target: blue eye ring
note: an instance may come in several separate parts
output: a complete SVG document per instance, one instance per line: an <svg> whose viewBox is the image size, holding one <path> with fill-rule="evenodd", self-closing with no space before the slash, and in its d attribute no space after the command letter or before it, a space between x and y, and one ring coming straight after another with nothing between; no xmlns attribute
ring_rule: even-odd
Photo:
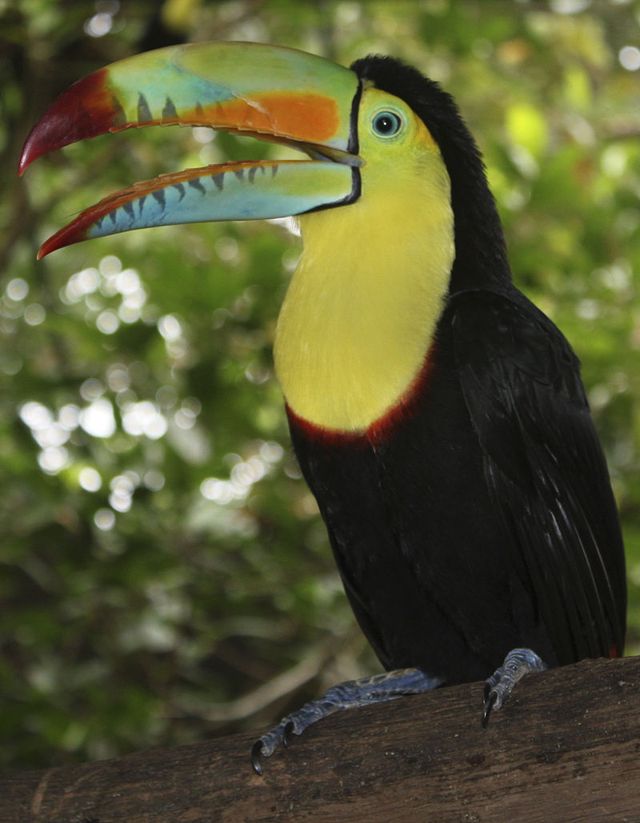
<svg viewBox="0 0 640 823"><path fill-rule="evenodd" d="M372 120L372 127L373 131L378 137L387 138L394 137L401 129L403 125L403 121L399 114L389 110L384 110L376 113Z"/></svg>

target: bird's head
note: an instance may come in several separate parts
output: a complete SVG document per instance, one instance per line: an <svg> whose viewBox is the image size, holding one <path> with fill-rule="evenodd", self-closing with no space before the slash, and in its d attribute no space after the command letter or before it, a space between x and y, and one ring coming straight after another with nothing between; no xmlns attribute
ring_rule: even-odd
<svg viewBox="0 0 640 823"><path fill-rule="evenodd" d="M364 58L348 69L324 59L292 49L252 43L205 43L166 48L121 60L78 81L57 99L30 133L20 161L20 173L39 156L85 138L142 126L173 124L207 126L289 145L308 156L296 161L231 162L166 174L121 190L89 208L43 244L40 256L72 243L139 228L188 222L283 217L348 206L377 193L391 204L417 179L434 181L436 196L459 198L463 213L465 198L454 180L451 190L447 178L463 177L463 188L484 177L475 146L450 97L416 71L390 58Z"/></svg>

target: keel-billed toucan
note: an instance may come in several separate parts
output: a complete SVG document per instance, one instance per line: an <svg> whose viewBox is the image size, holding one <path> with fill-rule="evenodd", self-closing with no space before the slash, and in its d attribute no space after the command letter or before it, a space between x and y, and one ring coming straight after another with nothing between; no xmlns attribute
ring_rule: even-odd
<svg viewBox="0 0 640 823"><path fill-rule="evenodd" d="M558 329L512 285L502 230L477 147L450 96L416 70L388 57L367 57L346 68L298 51L248 43L214 43L173 47L129 58L88 76L61 95L27 137L20 170L41 154L100 133L153 124L189 124L229 130L293 146L308 156L296 161L236 162L168 174L121 191L92 206L43 245L41 255L70 243L137 228L194 221L298 216L304 248L278 320L274 357L298 461L322 513L345 589L357 619L388 674L333 687L324 698L287 717L254 745L254 768L291 732L296 733L333 710L487 676L484 720L524 672L592 657L622 654L625 634L626 590L622 539L604 457L589 412L575 354Z"/></svg>

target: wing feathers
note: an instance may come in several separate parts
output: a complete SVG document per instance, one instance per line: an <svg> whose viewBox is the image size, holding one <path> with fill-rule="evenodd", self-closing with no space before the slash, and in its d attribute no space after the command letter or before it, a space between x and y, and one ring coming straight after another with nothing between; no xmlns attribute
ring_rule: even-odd
<svg viewBox="0 0 640 823"><path fill-rule="evenodd" d="M493 494L514 538L515 560L553 641L559 663L608 654L613 644L622 650L626 601L622 543L605 461L595 432L580 379L578 361L565 339L550 321L516 291L508 295L485 291L468 291L453 297L451 303L456 362L467 408L485 454L486 474Z"/></svg>

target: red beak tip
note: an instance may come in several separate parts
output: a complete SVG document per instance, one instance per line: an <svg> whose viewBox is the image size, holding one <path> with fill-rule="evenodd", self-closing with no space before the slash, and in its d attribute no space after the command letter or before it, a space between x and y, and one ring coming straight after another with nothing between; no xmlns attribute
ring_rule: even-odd
<svg viewBox="0 0 640 823"><path fill-rule="evenodd" d="M18 176L22 176L30 164L30 161L26 147L23 151L19 161L18 168Z"/></svg>
<svg viewBox="0 0 640 823"><path fill-rule="evenodd" d="M39 249L37 253L37 260L40 260L62 246L60 244L55 242L55 235L43 242Z"/></svg>
<svg viewBox="0 0 640 823"><path fill-rule="evenodd" d="M27 137L23 146L18 165L18 175L22 176L28 167L38 158L48 151L47 147L43 145L43 141L40 135L35 133L39 126L35 126Z"/></svg>

